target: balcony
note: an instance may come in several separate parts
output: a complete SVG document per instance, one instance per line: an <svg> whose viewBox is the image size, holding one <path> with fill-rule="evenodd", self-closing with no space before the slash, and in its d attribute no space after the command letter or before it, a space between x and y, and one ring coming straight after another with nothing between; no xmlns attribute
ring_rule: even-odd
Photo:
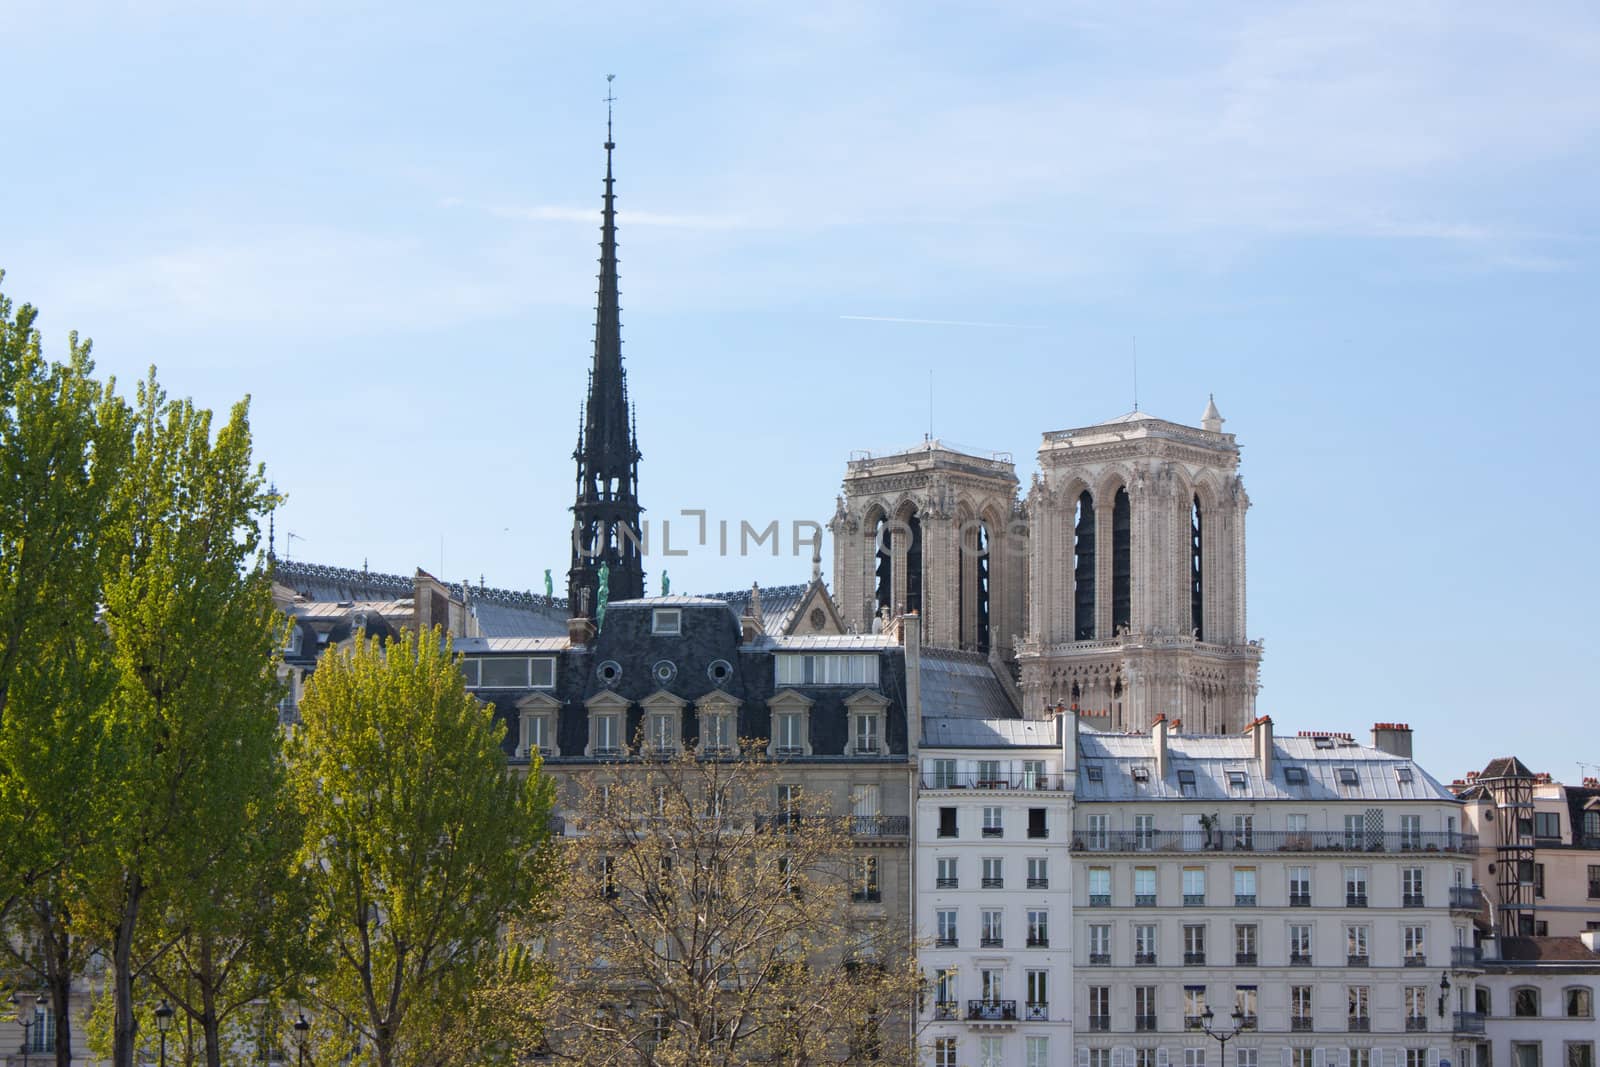
<svg viewBox="0 0 1600 1067"><path fill-rule="evenodd" d="M1246 953L1240 952L1235 955L1235 966L1256 966L1258 962L1257 954L1253 952Z"/></svg>
<svg viewBox="0 0 1600 1067"><path fill-rule="evenodd" d="M1254 894L1239 894L1235 893L1234 904L1237 907L1257 907L1257 896Z"/></svg>
<svg viewBox="0 0 1600 1067"><path fill-rule="evenodd" d="M1193 1030L1197 1031L1202 1030L1205 1022L1203 1016L1195 1015L1186 1015L1184 1018L1184 1026L1186 1030Z"/></svg>
<svg viewBox="0 0 1600 1067"><path fill-rule="evenodd" d="M1450 891L1449 907L1453 910L1480 911L1484 902L1481 889L1477 886L1451 886Z"/></svg>
<svg viewBox="0 0 1600 1067"><path fill-rule="evenodd" d="M982 837L987 838L999 838L1003 837L1003 826L983 826L981 832Z"/></svg>
<svg viewBox="0 0 1600 1067"><path fill-rule="evenodd" d="M1134 898L1134 904L1138 907L1155 907L1157 902L1157 898L1155 894L1136 894Z"/></svg>
<svg viewBox="0 0 1600 1067"><path fill-rule="evenodd" d="M1135 1016L1135 1030L1139 1032L1155 1032L1157 1028L1157 1017L1153 1014Z"/></svg>
<svg viewBox="0 0 1600 1067"><path fill-rule="evenodd" d="M1238 832L1217 830L1109 831L1093 835L1094 851L1119 852L1160 852L1189 853L1203 851L1245 853L1389 853L1394 854L1441 853L1475 855L1478 849L1478 835L1440 832L1420 833L1365 833L1346 835L1342 830L1324 831L1256 831ZM1073 842L1073 851L1087 851L1088 837L1080 837Z"/></svg>
<svg viewBox="0 0 1600 1067"><path fill-rule="evenodd" d="M1016 1002L1012 1000L968 1000L966 1020L982 1022L1017 1022Z"/></svg>
<svg viewBox="0 0 1600 1067"><path fill-rule="evenodd" d="M935 1001L934 1008L934 1018L940 1020L953 1020L959 1018L959 1002L952 1000Z"/></svg>
<svg viewBox="0 0 1600 1067"><path fill-rule="evenodd" d="M1004 882L1003 876L985 876L981 878L981 887L985 889L998 889L1003 888Z"/></svg>
<svg viewBox="0 0 1600 1067"><path fill-rule="evenodd" d="M1091 894L1089 900L1090 907L1109 907L1111 903L1111 899L1110 894Z"/></svg>
<svg viewBox="0 0 1600 1067"><path fill-rule="evenodd" d="M980 775L974 772L942 773L936 771L922 774L921 779L922 788L930 790L953 790L968 789L991 790L1062 791L1069 787L1068 776L1060 774L1030 774L1024 773Z"/></svg>
<svg viewBox="0 0 1600 1067"><path fill-rule="evenodd" d="M1485 1013L1456 1011L1453 1016L1453 1031L1458 1034L1481 1035L1485 1033L1486 1017Z"/></svg>
<svg viewBox="0 0 1600 1067"><path fill-rule="evenodd" d="M881 903L881 891L876 888L860 888L852 890L852 903Z"/></svg>
<svg viewBox="0 0 1600 1067"><path fill-rule="evenodd" d="M1240 1030L1259 1030L1259 1018L1256 1014L1241 1015Z"/></svg>
<svg viewBox="0 0 1600 1067"><path fill-rule="evenodd" d="M1110 1032L1110 1015L1090 1015L1088 1020L1089 1022L1089 1030L1092 1032Z"/></svg>
<svg viewBox="0 0 1600 1067"><path fill-rule="evenodd" d="M871 815L869 816L849 816L851 835L860 838L884 838L889 837L906 838L909 833L910 816Z"/></svg>
<svg viewBox="0 0 1600 1067"><path fill-rule="evenodd" d="M1371 1028L1371 1020L1369 1016L1356 1016L1347 1018L1347 1031L1354 1033L1358 1032L1363 1033L1370 1032Z"/></svg>
<svg viewBox="0 0 1600 1067"><path fill-rule="evenodd" d="M1092 966L1106 966L1111 964L1111 957L1109 953L1090 953L1088 957L1088 963Z"/></svg>
<svg viewBox="0 0 1600 1067"><path fill-rule="evenodd" d="M1026 887L1030 889L1046 889L1050 886L1048 877L1028 877L1026 880Z"/></svg>
<svg viewBox="0 0 1600 1067"><path fill-rule="evenodd" d="M1309 967L1313 966L1313 962L1312 957L1308 954L1299 954L1291 953L1289 957L1289 966L1294 967Z"/></svg>
<svg viewBox="0 0 1600 1067"><path fill-rule="evenodd" d="M1366 893L1353 893L1347 892L1346 897L1346 906L1350 908L1366 908L1368 905L1368 897Z"/></svg>
<svg viewBox="0 0 1600 1067"><path fill-rule="evenodd" d="M1404 894L1402 897L1402 907L1410 909L1419 909L1425 907L1425 899L1423 895L1417 894Z"/></svg>
<svg viewBox="0 0 1600 1067"><path fill-rule="evenodd" d="M1291 1032L1311 1032L1313 1028L1313 1021L1311 1018L1295 1016L1290 1018L1290 1026Z"/></svg>
<svg viewBox="0 0 1600 1067"><path fill-rule="evenodd" d="M1188 907L1203 907L1205 904L1205 897L1203 893L1194 894L1186 893L1183 896L1183 906Z"/></svg>
<svg viewBox="0 0 1600 1067"><path fill-rule="evenodd" d="M1428 964L1425 956L1421 955L1407 955L1403 960L1404 967L1426 967Z"/></svg>
<svg viewBox="0 0 1600 1067"><path fill-rule="evenodd" d="M1136 953L1134 957L1134 962L1135 966L1157 966L1157 953Z"/></svg>
<svg viewBox="0 0 1600 1067"><path fill-rule="evenodd" d="M936 879L936 888L941 889L954 889L959 888L959 877L940 877Z"/></svg>
<svg viewBox="0 0 1600 1067"><path fill-rule="evenodd" d="M1370 957L1365 954L1352 954L1347 956L1347 966L1364 968L1370 966Z"/></svg>
<svg viewBox="0 0 1600 1067"><path fill-rule="evenodd" d="M1026 1002L1025 1007L1025 1017L1027 1021L1048 1021L1048 1002Z"/></svg>
<svg viewBox="0 0 1600 1067"><path fill-rule="evenodd" d="M1428 1029L1428 1023L1426 1017L1407 1017L1405 1020L1405 1028L1407 1032L1426 1032Z"/></svg>
<svg viewBox="0 0 1600 1067"><path fill-rule="evenodd" d="M1206 952L1184 952L1184 965L1189 966L1203 966L1206 962Z"/></svg>
<svg viewBox="0 0 1600 1067"><path fill-rule="evenodd" d="M1026 947L1035 948L1049 947L1049 940L1048 935L1042 934L1031 934L1026 937L1025 943Z"/></svg>
<svg viewBox="0 0 1600 1067"><path fill-rule="evenodd" d="M958 937L953 936L940 936L935 939L935 947L942 948L953 948L958 947Z"/></svg>
<svg viewBox="0 0 1600 1067"><path fill-rule="evenodd" d="M1309 893L1299 894L1291 893L1289 897L1289 907L1311 907L1311 896Z"/></svg>
<svg viewBox="0 0 1600 1067"><path fill-rule="evenodd" d="M1466 968L1477 968L1481 962L1481 950L1475 946L1468 946L1456 945L1451 948L1451 963L1453 967Z"/></svg>
<svg viewBox="0 0 1600 1067"><path fill-rule="evenodd" d="M998 948L1003 947L1004 943L1003 937L998 935L985 935L980 937L980 947L987 948Z"/></svg>

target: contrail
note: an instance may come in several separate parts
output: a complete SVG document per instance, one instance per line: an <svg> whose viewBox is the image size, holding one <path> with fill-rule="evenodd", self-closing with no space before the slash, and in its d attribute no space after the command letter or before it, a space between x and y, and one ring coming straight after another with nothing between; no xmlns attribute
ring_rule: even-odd
<svg viewBox="0 0 1600 1067"><path fill-rule="evenodd" d="M1041 326L1015 323L925 319L856 315L840 315L841 320L880 322L887 323L986 328L1019 329L1041 329Z"/></svg>

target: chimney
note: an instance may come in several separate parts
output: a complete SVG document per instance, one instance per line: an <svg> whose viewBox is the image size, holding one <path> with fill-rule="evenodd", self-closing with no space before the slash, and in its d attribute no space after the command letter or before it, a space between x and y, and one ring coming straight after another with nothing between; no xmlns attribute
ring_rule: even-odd
<svg viewBox="0 0 1600 1067"><path fill-rule="evenodd" d="M1167 777L1169 761L1168 756L1168 723L1164 714L1157 717L1151 728L1152 738L1154 742L1158 778L1164 781Z"/></svg>
<svg viewBox="0 0 1600 1067"><path fill-rule="evenodd" d="M913 769L917 766L916 752L920 742L921 724L920 680L921 638L920 615L913 613L902 618L901 632L904 648L904 657L906 676L906 704L907 738L909 762Z"/></svg>
<svg viewBox="0 0 1600 1067"><path fill-rule="evenodd" d="M1499 937L1492 932L1480 939L1481 960L1488 961L1500 959Z"/></svg>
<svg viewBox="0 0 1600 1067"><path fill-rule="evenodd" d="M1412 731L1409 725L1401 723L1375 723L1372 728L1372 741L1373 747L1387 754L1408 759L1412 758Z"/></svg>
<svg viewBox="0 0 1600 1067"><path fill-rule="evenodd" d="M1062 703L1058 702L1053 708L1047 707L1047 713L1053 714L1058 725L1058 736L1062 746L1063 770L1066 784L1069 789L1075 788L1079 730L1079 717L1076 707L1070 710Z"/></svg>
<svg viewBox="0 0 1600 1067"><path fill-rule="evenodd" d="M570 645L574 647L586 646L595 637L595 630L590 619L583 617L576 617L567 619L568 636Z"/></svg>
<svg viewBox="0 0 1600 1067"><path fill-rule="evenodd" d="M1254 756L1260 767L1262 776L1268 779L1272 777L1273 743L1272 721L1270 716L1260 716L1253 721L1247 729L1252 739Z"/></svg>
<svg viewBox="0 0 1600 1067"><path fill-rule="evenodd" d="M1586 948L1590 951L1596 953L1600 953L1600 931L1592 930L1586 930L1580 933L1580 939Z"/></svg>

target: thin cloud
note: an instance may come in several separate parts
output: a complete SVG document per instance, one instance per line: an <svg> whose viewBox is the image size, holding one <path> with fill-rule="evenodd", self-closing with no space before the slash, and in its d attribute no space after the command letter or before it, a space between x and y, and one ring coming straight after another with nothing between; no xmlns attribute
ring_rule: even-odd
<svg viewBox="0 0 1600 1067"><path fill-rule="evenodd" d="M840 315L841 320L921 325L1033 330L1044 329L1040 325L994 322L953 320L944 320L858 315Z"/></svg>

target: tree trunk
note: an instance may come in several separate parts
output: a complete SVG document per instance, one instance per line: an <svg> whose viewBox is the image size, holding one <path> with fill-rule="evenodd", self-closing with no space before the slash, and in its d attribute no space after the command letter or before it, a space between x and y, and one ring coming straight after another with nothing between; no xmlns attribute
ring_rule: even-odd
<svg viewBox="0 0 1600 1067"><path fill-rule="evenodd" d="M202 1008L200 1023L203 1029L206 1067L221 1067L220 1026L216 1009L216 996L212 939L208 937L202 937L201 942L199 977Z"/></svg>
<svg viewBox="0 0 1600 1067"><path fill-rule="evenodd" d="M63 917L48 898L36 901L35 910L45 949L45 985L49 995L51 1012L56 1024L55 1059L57 1067L71 1067L72 1051L70 1009L71 984L74 976L71 956L72 942Z"/></svg>
<svg viewBox="0 0 1600 1067"><path fill-rule="evenodd" d="M112 1067L135 1067L137 1028L133 998L132 952L138 912L144 891L141 875L135 872L126 877L122 911L113 941L112 962L112 978L114 1005Z"/></svg>

